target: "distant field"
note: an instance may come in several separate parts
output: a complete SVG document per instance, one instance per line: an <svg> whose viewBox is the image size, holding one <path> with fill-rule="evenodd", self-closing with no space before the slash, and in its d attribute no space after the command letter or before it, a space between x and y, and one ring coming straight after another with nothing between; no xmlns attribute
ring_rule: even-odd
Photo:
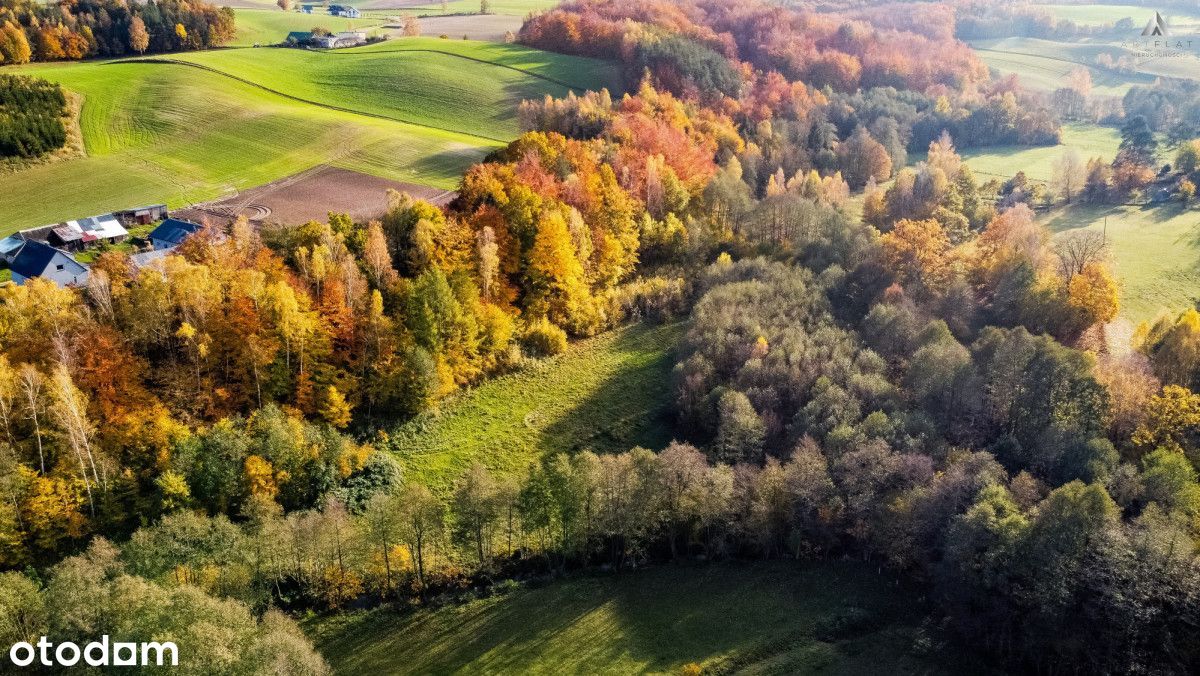
<svg viewBox="0 0 1200 676"><path fill-rule="evenodd" d="M315 27L322 27L334 32L353 30L369 30L382 24L381 20L364 17L358 20L332 16L326 13L309 15L293 11L285 12L276 7L268 9L235 9L237 33L230 46L252 46L256 44L267 45L282 43L291 31L309 31Z"/></svg>
<svg viewBox="0 0 1200 676"><path fill-rule="evenodd" d="M1054 232L1084 227L1102 231L1107 217L1107 234L1114 268L1122 287L1122 316L1134 322L1153 319L1164 310L1176 312L1196 304L1200 297L1200 210L1195 208L1184 210L1180 204L1151 207L1098 207L1082 206L1057 210L1043 219Z"/></svg>
<svg viewBox="0 0 1200 676"><path fill-rule="evenodd" d="M521 98L565 94L567 88L543 78L577 78L579 86L607 85L613 67L601 62L551 54L516 46L415 39L405 41L408 51L328 55L288 49L219 50L175 56L218 72L183 65L129 61L40 64L0 70L54 79L84 97L81 121L87 156L4 175L5 196L0 201L0 233L143 203L167 202L172 208L231 194L325 163L395 180L452 189L466 167L518 132L512 114ZM422 49L449 50L455 57ZM321 104L287 99L290 95ZM399 43L383 43L390 51Z"/></svg>
<svg viewBox="0 0 1200 676"><path fill-rule="evenodd" d="M1134 53L1117 42L1110 43L1090 40L1068 43L1034 38L1013 38L970 41L971 45L986 64L1002 73L1017 73L1023 84L1033 89L1048 91L1064 86L1066 74L1080 65L1089 69L1093 82L1093 94L1121 97L1133 85L1151 85L1158 76L1192 79L1200 78L1200 59L1193 53L1181 57L1146 59L1137 60L1133 73L1123 73L1097 66L1096 57L1102 53L1108 53L1114 60ZM1136 34L1129 36L1130 40L1140 39Z"/></svg>
<svg viewBox="0 0 1200 676"><path fill-rule="evenodd" d="M476 388L443 405L441 412L424 415L392 431L387 447L400 460L408 476L439 491L446 491L474 460L500 472L511 472L522 468L546 454L590 449L600 452L624 451L638 444L658 451L670 441L669 418L671 351L682 331L680 324L659 326L631 325L576 344L564 354L508 376L489 379Z"/></svg>
<svg viewBox="0 0 1200 676"><path fill-rule="evenodd" d="M410 612L383 610L335 617L306 627L319 649L339 674L678 674L683 664L698 663L706 673L793 674L917 674L988 673L987 669L940 645L921 656L915 648L923 613L915 593L877 574L875 566L850 561L818 564L775 562L664 567L609 576L580 577L460 605Z"/></svg>

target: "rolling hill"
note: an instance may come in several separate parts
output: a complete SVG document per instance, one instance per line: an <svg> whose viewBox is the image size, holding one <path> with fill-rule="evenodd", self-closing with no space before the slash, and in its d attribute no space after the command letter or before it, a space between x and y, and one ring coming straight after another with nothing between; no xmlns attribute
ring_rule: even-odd
<svg viewBox="0 0 1200 676"><path fill-rule="evenodd" d="M142 203L166 202L175 208L266 183L324 163L397 180L453 189L464 168L518 133L513 112L522 98L565 95L570 85L581 88L611 86L615 79L614 67L604 62L542 52L512 45L454 42L424 38L404 40L330 54L291 49L227 49L155 59L32 65L0 70L48 78L83 96L80 124L88 156L24 169L4 176L8 194L0 203L0 230L4 232Z"/></svg>

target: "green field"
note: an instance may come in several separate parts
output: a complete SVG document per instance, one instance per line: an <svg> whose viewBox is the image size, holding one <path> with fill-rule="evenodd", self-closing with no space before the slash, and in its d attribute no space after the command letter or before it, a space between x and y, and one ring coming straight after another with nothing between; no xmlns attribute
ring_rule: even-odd
<svg viewBox="0 0 1200 676"><path fill-rule="evenodd" d="M670 441L668 405L670 398L671 349L683 330L679 323L660 326L639 325L618 329L573 345L566 353L507 376L487 380L477 388L443 405L441 412L424 415L394 430L387 446L403 464L407 476L439 491L446 491L471 462L479 461L502 473L522 469L544 454L591 449L598 452L621 452L638 444L658 451Z"/></svg>
<svg viewBox="0 0 1200 676"><path fill-rule="evenodd" d="M1194 305L1200 298L1200 210L1193 208L1186 210L1174 203L1155 207L1100 207L1082 206L1057 210L1043 219L1054 232L1061 232L1082 227L1106 231L1114 270L1122 286L1122 316L1134 322L1153 319L1163 311L1177 312Z"/></svg>
<svg viewBox="0 0 1200 676"><path fill-rule="evenodd" d="M442 3L436 1L421 3L403 3L396 0L369 0L355 5L366 14L417 14L440 15L444 12L450 14L475 13L480 10L480 0L447 0L444 9ZM490 13L523 17L532 12L544 11L559 4L559 0L490 0Z"/></svg>
<svg viewBox="0 0 1200 676"><path fill-rule="evenodd" d="M260 185L324 163L394 179L453 189L465 168L517 133L514 109L523 98L566 94L567 87L549 78L584 87L610 86L615 78L613 67L603 62L547 53L512 45L409 39L330 55L291 49L216 50L172 57L213 70L177 64L128 61L43 64L0 69L52 79L85 97L80 120L88 156L30 168L4 176L6 195L0 202L0 233L140 204L163 202L174 208Z"/></svg>
<svg viewBox="0 0 1200 676"><path fill-rule="evenodd" d="M1062 144L1054 146L995 146L961 149L960 154L975 173L980 183L992 178L1004 180L1010 178L1018 171L1024 171L1031 180L1047 182L1053 177L1054 163L1069 149L1073 149L1084 160L1098 156L1110 161L1115 156L1120 140L1120 132L1116 128L1079 124L1065 124L1062 128ZM912 163L926 159L924 153L913 153L908 157Z"/></svg>
<svg viewBox="0 0 1200 676"><path fill-rule="evenodd" d="M793 674L905 674L988 673L985 668L942 646L922 657L918 653L922 609L913 592L875 574L876 567L853 562L814 564L775 561L750 564L726 564L692 567L663 567L612 576L582 577L438 609L407 612L385 609L333 618L307 626L319 649L339 674L627 674L648 673L677 674L683 665L697 662L708 673Z"/></svg>
<svg viewBox="0 0 1200 676"><path fill-rule="evenodd" d="M235 9L237 33L230 46L272 45L283 42L289 33L295 31L309 31L315 27L322 27L334 32L353 30L369 30L382 24L380 20L366 17L356 20L322 14L304 14L297 12L285 12L273 6L269 9Z"/></svg>

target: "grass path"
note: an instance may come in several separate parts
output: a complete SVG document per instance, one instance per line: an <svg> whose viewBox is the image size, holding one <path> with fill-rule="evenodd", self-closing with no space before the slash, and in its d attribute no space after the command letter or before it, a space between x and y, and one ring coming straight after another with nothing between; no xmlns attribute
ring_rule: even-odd
<svg viewBox="0 0 1200 676"><path fill-rule="evenodd" d="M657 326L638 325L621 328L573 345L566 353L507 376L494 378L442 405L441 411L424 415L393 430L387 446L400 459L407 476L444 493L472 462L478 461L501 473L519 471L546 454L590 449L599 452L618 452L639 445L658 450L671 440L669 411L672 349L682 332L681 323Z"/></svg>
<svg viewBox="0 0 1200 676"><path fill-rule="evenodd" d="M912 591L876 574L874 567L851 561L804 565L790 560L744 564L663 567L611 576L579 577L458 605L406 613L385 609L311 622L306 628L337 674L678 674L684 663L697 662L709 673L796 674L913 674L988 673L955 651L943 648L922 658L912 648L924 612Z"/></svg>

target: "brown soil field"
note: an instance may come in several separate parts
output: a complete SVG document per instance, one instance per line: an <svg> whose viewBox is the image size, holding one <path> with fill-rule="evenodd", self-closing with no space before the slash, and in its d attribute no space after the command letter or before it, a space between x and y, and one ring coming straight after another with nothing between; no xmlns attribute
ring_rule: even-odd
<svg viewBox="0 0 1200 676"><path fill-rule="evenodd" d="M461 39L464 35L473 40L497 42L503 41L506 31L516 34L522 26L523 19L517 16L499 15L465 15L429 16L418 18L422 36L431 37L446 35L452 39ZM383 27L383 31L393 38L402 37L402 24L388 24Z"/></svg>
<svg viewBox="0 0 1200 676"><path fill-rule="evenodd" d="M310 170L241 192L237 195L173 211L172 216L195 221L205 221L212 225L228 225L240 214L257 223L299 224L312 220L325 221L329 212L347 213L358 222L377 217L387 210L387 190L392 189L441 205L453 199L454 193L436 188L391 180L322 164Z"/></svg>

